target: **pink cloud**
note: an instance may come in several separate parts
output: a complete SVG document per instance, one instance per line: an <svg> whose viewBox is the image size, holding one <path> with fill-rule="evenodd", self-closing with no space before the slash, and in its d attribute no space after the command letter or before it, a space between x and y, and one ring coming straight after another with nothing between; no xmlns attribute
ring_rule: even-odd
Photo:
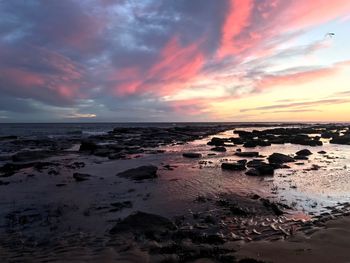
<svg viewBox="0 0 350 263"><path fill-rule="evenodd" d="M230 9L227 16L224 24L223 25L222 30L221 45L218 51L219 58L223 57L230 54L234 54L240 51L245 48L244 43L241 43L235 39L239 34L243 32L246 27L250 24L250 20L254 2L251 0L242 1L238 0L230 0Z"/></svg>
<svg viewBox="0 0 350 263"><path fill-rule="evenodd" d="M36 73L26 71L21 69L11 68L5 68L0 71L0 76L4 79L11 80L12 83L19 86L29 88L33 86L39 86L44 85L45 81L43 77Z"/></svg>
<svg viewBox="0 0 350 263"><path fill-rule="evenodd" d="M68 58L58 53L46 50L47 49L28 46L25 52L17 52L16 60L12 61L13 65L9 63L0 67L0 78L2 91L7 94L13 94L20 97L28 97L55 104L64 104L71 103L77 99L86 97L83 93L82 89L87 82L84 67L74 62ZM7 49L9 53L17 51L15 50ZM43 70L37 71L35 68L40 68ZM3 60L8 59L4 55Z"/></svg>
<svg viewBox="0 0 350 263"><path fill-rule="evenodd" d="M338 67L332 67L328 68L325 68L306 71L289 74L281 75L270 75L266 76L261 80L257 82L256 91L260 91L271 88L275 87L279 87L289 85L297 85L302 84L316 80L322 79L323 78L327 78L337 73L339 69Z"/></svg>
<svg viewBox="0 0 350 263"><path fill-rule="evenodd" d="M109 79L123 81L118 83L115 89L115 94L122 95L128 95L136 93L144 93L146 92L155 93L159 95L169 95L183 88L185 83L198 75L205 62L205 58L199 47L202 41L195 42L188 45L181 45L177 35L168 41L161 51L157 60L151 67L150 69L143 73L136 67L122 69L111 75Z"/></svg>

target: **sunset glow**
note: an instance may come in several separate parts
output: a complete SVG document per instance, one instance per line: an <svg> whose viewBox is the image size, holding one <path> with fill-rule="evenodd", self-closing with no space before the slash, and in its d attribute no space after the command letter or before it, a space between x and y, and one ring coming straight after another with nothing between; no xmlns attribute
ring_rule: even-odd
<svg viewBox="0 0 350 263"><path fill-rule="evenodd" d="M285 0L226 0L218 1L206 0L154 1L112 1L100 0L78 1L71 0L57 1L0 1L0 117L2 122L101 121L234 121L349 121L350 111L350 18L350 0L289 1Z"/></svg>

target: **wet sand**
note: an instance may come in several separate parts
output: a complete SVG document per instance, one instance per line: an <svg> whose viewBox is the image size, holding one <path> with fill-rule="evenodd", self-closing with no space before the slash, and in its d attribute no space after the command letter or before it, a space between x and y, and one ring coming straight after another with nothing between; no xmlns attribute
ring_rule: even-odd
<svg viewBox="0 0 350 263"><path fill-rule="evenodd" d="M350 217L345 217L327 222L325 228L320 230L309 236L299 233L295 236L283 241L267 242L265 241L246 243L240 246L236 255L239 258L244 258L248 257L263 261L277 263L281 262L286 263L304 262L313 263L325 263L334 262L343 263L350 262Z"/></svg>

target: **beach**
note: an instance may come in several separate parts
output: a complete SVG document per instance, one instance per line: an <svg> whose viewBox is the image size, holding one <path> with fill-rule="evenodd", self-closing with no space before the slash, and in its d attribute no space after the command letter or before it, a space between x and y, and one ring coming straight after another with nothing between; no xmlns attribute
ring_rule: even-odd
<svg viewBox="0 0 350 263"><path fill-rule="evenodd" d="M116 125L110 124L93 127L68 125L54 133L54 129L37 128L33 133L20 128L3 130L0 138L1 148L0 257L5 262L61 261L148 262L326 262L332 261L349 262L350 254L346 251L350 209L350 183L349 172L350 149L349 126L345 124L289 124L282 123L237 124L233 123L205 124L188 124Z"/></svg>

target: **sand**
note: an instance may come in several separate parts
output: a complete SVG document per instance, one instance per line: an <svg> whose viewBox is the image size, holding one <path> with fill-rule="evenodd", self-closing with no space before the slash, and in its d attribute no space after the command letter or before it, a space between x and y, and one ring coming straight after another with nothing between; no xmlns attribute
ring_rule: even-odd
<svg viewBox="0 0 350 263"><path fill-rule="evenodd" d="M246 243L241 246L237 255L240 258L248 257L263 261L276 263L281 262L286 263L305 262L314 263L312 262L323 263L333 262L342 263L350 262L350 217L344 217L326 223L326 228L316 232L310 236L306 236L301 234L287 240L283 241L268 242L266 241Z"/></svg>

